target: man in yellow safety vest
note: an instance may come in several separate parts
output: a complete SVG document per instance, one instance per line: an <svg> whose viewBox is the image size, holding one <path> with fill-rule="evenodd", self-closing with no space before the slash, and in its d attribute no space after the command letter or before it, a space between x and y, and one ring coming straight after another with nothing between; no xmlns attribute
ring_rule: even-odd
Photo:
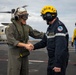
<svg viewBox="0 0 76 75"><path fill-rule="evenodd" d="M76 51L76 28L75 28L73 33L71 45L73 47L75 44L75 53ZM75 25L76 27L76 22Z"/></svg>

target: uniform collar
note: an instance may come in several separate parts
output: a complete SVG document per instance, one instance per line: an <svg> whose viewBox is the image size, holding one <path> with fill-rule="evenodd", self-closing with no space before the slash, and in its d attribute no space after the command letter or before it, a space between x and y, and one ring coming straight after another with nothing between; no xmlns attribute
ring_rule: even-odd
<svg viewBox="0 0 76 75"><path fill-rule="evenodd" d="M48 25L51 26L55 25L58 21L58 19L59 21L58 16L55 21L51 24Z"/></svg>
<svg viewBox="0 0 76 75"><path fill-rule="evenodd" d="M48 29L52 29L55 25L56 26L57 23L59 19L57 17L56 20L52 23L54 24L50 24L48 28Z"/></svg>
<svg viewBox="0 0 76 75"><path fill-rule="evenodd" d="M27 24L21 24L23 23L19 24L21 23L17 23L17 21L13 18L12 17L11 22L12 22L19 25L25 26Z"/></svg>

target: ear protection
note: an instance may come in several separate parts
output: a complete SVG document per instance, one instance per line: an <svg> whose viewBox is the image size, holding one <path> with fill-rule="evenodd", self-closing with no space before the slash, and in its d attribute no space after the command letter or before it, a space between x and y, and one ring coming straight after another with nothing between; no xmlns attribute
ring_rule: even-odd
<svg viewBox="0 0 76 75"><path fill-rule="evenodd" d="M43 20L52 21L57 15L57 13L51 13L47 12L46 14L41 15L43 19Z"/></svg>
<svg viewBox="0 0 76 75"><path fill-rule="evenodd" d="M24 13L22 12L27 12L27 10L23 8L17 8L14 15L15 20L19 20L19 18L21 18L25 20L29 19L28 18L28 13Z"/></svg>
<svg viewBox="0 0 76 75"><path fill-rule="evenodd" d="M15 20L19 20L19 16L17 15L14 16Z"/></svg>

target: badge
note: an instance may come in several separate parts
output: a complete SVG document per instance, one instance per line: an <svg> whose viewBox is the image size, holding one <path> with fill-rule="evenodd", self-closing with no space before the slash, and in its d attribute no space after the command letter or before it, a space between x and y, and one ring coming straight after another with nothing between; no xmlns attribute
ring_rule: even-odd
<svg viewBox="0 0 76 75"><path fill-rule="evenodd" d="M62 31L63 29L62 25L61 27L60 25L58 28L58 31Z"/></svg>

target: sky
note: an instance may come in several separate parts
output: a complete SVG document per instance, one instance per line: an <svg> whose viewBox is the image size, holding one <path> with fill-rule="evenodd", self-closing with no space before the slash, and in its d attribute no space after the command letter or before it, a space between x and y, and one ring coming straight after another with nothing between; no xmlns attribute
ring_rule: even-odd
<svg viewBox="0 0 76 75"><path fill-rule="evenodd" d="M27 21L27 24L31 26L32 27L34 28L32 29L36 29L43 32L46 32L46 30L48 26L45 21L44 21L40 15L42 15L40 13L42 8L46 5L51 5L55 7L57 9L58 17L65 25L67 27L69 34L70 38L73 34L73 31L75 27L76 17L76 0L1 0L0 3L0 11L12 11L10 10L14 8L17 9L15 8L20 7L24 5L28 5L26 8L30 16L29 17ZM10 21L11 15L11 14L0 13L0 23L3 22L12 22Z"/></svg>

